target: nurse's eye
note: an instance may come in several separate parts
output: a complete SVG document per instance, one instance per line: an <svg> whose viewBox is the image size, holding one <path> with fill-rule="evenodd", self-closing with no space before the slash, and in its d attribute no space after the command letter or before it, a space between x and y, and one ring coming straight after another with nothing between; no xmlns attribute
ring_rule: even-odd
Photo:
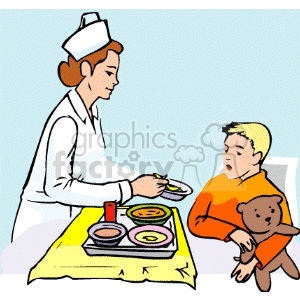
<svg viewBox="0 0 300 300"><path fill-rule="evenodd" d="M113 73L109 71L104 71L109 75L107 76L111 76Z"/></svg>
<svg viewBox="0 0 300 300"><path fill-rule="evenodd" d="M238 156L243 155L239 152L237 152L237 155L240 155Z"/></svg>

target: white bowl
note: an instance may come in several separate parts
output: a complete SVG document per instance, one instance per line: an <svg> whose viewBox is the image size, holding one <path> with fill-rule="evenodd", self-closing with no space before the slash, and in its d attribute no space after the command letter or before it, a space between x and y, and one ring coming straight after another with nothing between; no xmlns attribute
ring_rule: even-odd
<svg viewBox="0 0 300 300"><path fill-rule="evenodd" d="M169 184L180 187L182 190L182 192L174 191L172 191L165 189L161 195L159 195L163 198L168 199L174 201L180 201L184 199L187 196L193 193L193 189L191 187L184 183L176 180L170 179L169 180Z"/></svg>

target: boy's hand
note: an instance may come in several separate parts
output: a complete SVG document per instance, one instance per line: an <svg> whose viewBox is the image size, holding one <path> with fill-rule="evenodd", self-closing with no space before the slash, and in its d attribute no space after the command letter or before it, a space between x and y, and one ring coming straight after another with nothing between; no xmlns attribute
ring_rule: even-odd
<svg viewBox="0 0 300 300"><path fill-rule="evenodd" d="M247 264L245 264L239 263L232 273L231 276L231 278L235 276L236 274L236 281L239 282L245 282L251 277L252 273L258 262L258 261L255 257Z"/></svg>
<svg viewBox="0 0 300 300"><path fill-rule="evenodd" d="M234 232L229 235L229 236L240 248L243 253L245 252L245 248L249 251L251 251L253 246L254 245L256 244L254 240L250 234L243 230L235 230Z"/></svg>

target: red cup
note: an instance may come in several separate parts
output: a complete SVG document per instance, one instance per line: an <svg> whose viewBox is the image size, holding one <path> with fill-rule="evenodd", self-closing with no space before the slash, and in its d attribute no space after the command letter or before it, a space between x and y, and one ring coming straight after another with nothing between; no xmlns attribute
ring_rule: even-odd
<svg viewBox="0 0 300 300"><path fill-rule="evenodd" d="M116 216L117 210L116 203L114 202L105 202L104 205L105 221L108 222L116 222Z"/></svg>

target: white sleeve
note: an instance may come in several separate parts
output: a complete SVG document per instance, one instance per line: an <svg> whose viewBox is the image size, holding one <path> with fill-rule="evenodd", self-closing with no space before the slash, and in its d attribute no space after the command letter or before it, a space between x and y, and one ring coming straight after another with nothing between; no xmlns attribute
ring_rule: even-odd
<svg viewBox="0 0 300 300"><path fill-rule="evenodd" d="M81 207L90 206L98 207L103 205L105 201L115 201L122 204L132 198L132 188L129 180L123 180L106 183L89 183L78 180L72 177L73 171L73 159L76 147L76 139L78 135L77 125L71 117L62 117L55 122L50 132L47 149L46 158L46 174L44 186L46 194L56 202L68 205Z"/></svg>

